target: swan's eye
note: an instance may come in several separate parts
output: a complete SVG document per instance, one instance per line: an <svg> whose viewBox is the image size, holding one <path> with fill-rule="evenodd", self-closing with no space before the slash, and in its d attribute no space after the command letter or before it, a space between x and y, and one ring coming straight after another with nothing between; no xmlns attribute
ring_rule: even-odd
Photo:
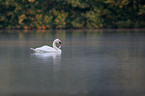
<svg viewBox="0 0 145 96"><path fill-rule="evenodd" d="M58 43L61 44L61 42Z"/></svg>

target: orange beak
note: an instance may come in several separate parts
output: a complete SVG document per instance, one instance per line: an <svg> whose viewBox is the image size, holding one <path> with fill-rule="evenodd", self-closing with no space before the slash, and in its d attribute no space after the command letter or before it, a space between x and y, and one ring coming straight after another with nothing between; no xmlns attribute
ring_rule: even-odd
<svg viewBox="0 0 145 96"><path fill-rule="evenodd" d="M61 46L60 42L59 45L60 46Z"/></svg>
<svg viewBox="0 0 145 96"><path fill-rule="evenodd" d="M59 42L59 48L61 48L61 42Z"/></svg>

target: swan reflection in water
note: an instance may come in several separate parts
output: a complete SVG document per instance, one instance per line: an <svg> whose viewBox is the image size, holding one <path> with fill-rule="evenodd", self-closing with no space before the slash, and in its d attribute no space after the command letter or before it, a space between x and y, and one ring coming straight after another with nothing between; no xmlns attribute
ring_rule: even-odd
<svg viewBox="0 0 145 96"><path fill-rule="evenodd" d="M61 74L61 54L57 53L32 53L31 55L33 58L34 62L35 62L40 64L40 66L44 66L48 64L48 70L52 68L53 69L52 74L54 81L53 79L54 83L53 85L55 88L59 88L57 87L59 83L60 85L61 83L60 84L61 80L60 82Z"/></svg>
<svg viewBox="0 0 145 96"><path fill-rule="evenodd" d="M54 72L58 70L59 70L59 69L61 65L61 54L57 53L34 53L30 54L34 57L35 57L36 63L40 63L40 64L44 63L45 64L50 64L48 65L53 64L53 68ZM43 66L43 65L42 64L42 66Z"/></svg>
<svg viewBox="0 0 145 96"><path fill-rule="evenodd" d="M32 53L31 55L36 58L37 58L38 61L42 63L52 63L53 61L53 64L57 64L61 63L61 54L57 53Z"/></svg>
<svg viewBox="0 0 145 96"><path fill-rule="evenodd" d="M62 78L61 61L61 54L53 53L34 53L32 54L31 54L33 58L33 61L37 63L36 64L38 63L41 68L41 66L45 69L43 70L48 70L50 71L46 71L44 72L48 72L50 73L45 73L45 78L43 79L48 78L52 78L50 79L54 82L51 83L52 88L56 89L54 90L58 89L59 91L60 87L57 86L60 85L61 87L61 79L59 78ZM50 82L52 81L47 81Z"/></svg>

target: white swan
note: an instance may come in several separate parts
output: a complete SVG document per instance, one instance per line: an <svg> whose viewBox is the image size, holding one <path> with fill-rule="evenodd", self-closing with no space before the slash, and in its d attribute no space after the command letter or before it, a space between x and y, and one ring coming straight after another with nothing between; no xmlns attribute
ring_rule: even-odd
<svg viewBox="0 0 145 96"><path fill-rule="evenodd" d="M45 45L41 47L35 48L29 48L35 52L40 53L61 53L62 52L60 48L59 50L60 47L61 49L61 41L59 39L55 39L53 42L53 47L52 47ZM60 45L59 46L59 49L58 46L57 48L56 44Z"/></svg>

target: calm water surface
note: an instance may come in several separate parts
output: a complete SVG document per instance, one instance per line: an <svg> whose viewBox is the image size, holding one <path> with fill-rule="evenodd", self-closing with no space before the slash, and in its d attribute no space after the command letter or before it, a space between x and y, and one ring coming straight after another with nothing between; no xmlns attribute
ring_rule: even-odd
<svg viewBox="0 0 145 96"><path fill-rule="evenodd" d="M114 31L106 31L102 30L98 31L78 31L80 30L72 31L65 31L60 31L0 31L0 96L29 96L27 95L36 96L145 96L145 30L133 31ZM53 54L36 54L32 52L29 48L34 47L38 47L44 45L52 45L52 41L57 38L61 39L62 43L62 51L63 51L61 55Z"/></svg>

